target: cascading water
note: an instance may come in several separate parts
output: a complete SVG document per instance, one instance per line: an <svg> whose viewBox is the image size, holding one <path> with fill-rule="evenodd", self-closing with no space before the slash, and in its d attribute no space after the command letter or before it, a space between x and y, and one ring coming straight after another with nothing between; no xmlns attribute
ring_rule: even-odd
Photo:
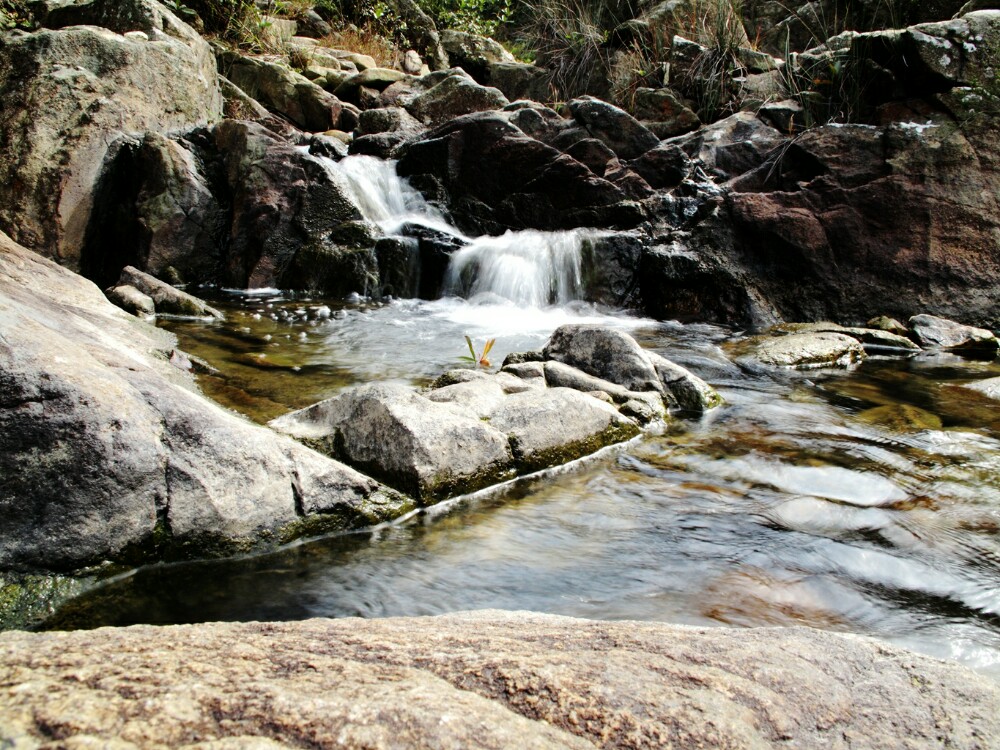
<svg viewBox="0 0 1000 750"><path fill-rule="evenodd" d="M465 245L452 256L445 280L446 294L482 302L506 301L522 307L544 308L554 305L562 306L583 298L582 261L584 243L599 234L593 230L579 229L559 232L509 231L501 236L470 238L448 223L440 212L425 200L421 194L396 174L395 163L368 156L350 156L338 162L327 161L328 168L345 186L364 217L388 234L398 234L406 224L423 226L459 239Z"/></svg>

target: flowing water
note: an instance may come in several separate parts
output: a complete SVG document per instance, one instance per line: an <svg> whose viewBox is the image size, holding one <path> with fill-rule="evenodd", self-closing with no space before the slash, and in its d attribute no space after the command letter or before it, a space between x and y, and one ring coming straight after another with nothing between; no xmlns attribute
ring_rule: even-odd
<svg viewBox="0 0 1000 750"><path fill-rule="evenodd" d="M727 403L700 420L681 422L569 467L445 504L379 529L303 542L271 554L237 560L150 566L105 584L55 614L53 626L432 614L474 608L524 609L585 617L749 626L798 624L875 636L960 662L1000 678L1000 404L962 386L970 381L1000 375L1000 365L939 354L869 360L853 371L745 373L724 352L740 333L713 326L654 322L572 301L574 257L581 233L527 233L472 243L483 250L455 257L453 285L473 299L398 300L385 304L308 299L275 292L222 294L214 301L228 312L226 322L170 321L183 346L219 369L200 378L205 392L259 422L371 379L424 384L465 354L464 335L498 338L495 361L509 351L538 348L562 322L586 320L624 327L644 345L696 371L719 389ZM417 198L405 197L377 220L389 228L404 209L427 217ZM512 277L520 273L532 279L502 300ZM494 270L498 258L511 257L508 270Z"/></svg>

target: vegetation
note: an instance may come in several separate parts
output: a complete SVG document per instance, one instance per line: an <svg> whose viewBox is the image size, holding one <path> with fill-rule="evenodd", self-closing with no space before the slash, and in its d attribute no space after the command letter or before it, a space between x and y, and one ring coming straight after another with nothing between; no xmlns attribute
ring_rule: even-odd
<svg viewBox="0 0 1000 750"><path fill-rule="evenodd" d="M481 352L477 354L475 347L470 337L466 335L465 339L471 355L465 355L458 357L463 361L469 362L479 367L488 368L492 366L487 356L495 344L495 338L489 339L485 344Z"/></svg>

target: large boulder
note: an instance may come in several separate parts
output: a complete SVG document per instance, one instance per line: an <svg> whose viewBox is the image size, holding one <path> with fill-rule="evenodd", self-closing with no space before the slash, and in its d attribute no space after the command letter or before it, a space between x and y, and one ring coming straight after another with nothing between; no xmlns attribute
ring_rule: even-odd
<svg viewBox="0 0 1000 750"><path fill-rule="evenodd" d="M995 356L1000 350L1000 340L989 330L961 324L955 321L927 314L920 314L910 318L909 322L914 338L925 348L941 348L961 352Z"/></svg>
<svg viewBox="0 0 1000 750"><path fill-rule="evenodd" d="M872 748L986 748L1000 733L1000 691L996 683L967 669L867 638L803 628L696 628L648 622L600 622L538 614L488 611L422 618L311 620L286 623L216 623L167 627L143 626L62 633L3 633L0 638L0 740L18 748L49 744L54 733L65 747L114 747L183 746L197 736L213 747L285 748L302 746L357 748L580 748L607 747L826 748L841 737L854 746Z"/></svg>
<svg viewBox="0 0 1000 750"><path fill-rule="evenodd" d="M440 37L442 46L447 52L451 66L460 67L481 83L489 83L491 65L499 63L516 63L514 56L499 43L492 39L467 32L450 29L441 31Z"/></svg>
<svg viewBox="0 0 1000 750"><path fill-rule="evenodd" d="M474 413L429 400L404 386L374 383L273 420L273 427L364 470L427 504L451 495L474 491L513 477L513 462L507 438Z"/></svg>
<svg viewBox="0 0 1000 750"><path fill-rule="evenodd" d="M510 102L499 89L483 86L465 75L450 75L417 96L407 105L407 109L418 119L429 125L437 125L469 113L500 109Z"/></svg>
<svg viewBox="0 0 1000 750"><path fill-rule="evenodd" d="M619 157L623 159L634 159L660 144L660 139L628 113L613 105L590 96L572 100L566 105L575 120L579 123L595 138L601 141Z"/></svg>
<svg viewBox="0 0 1000 750"><path fill-rule="evenodd" d="M156 0L94 0L87 5L87 23L107 23L110 28L76 26L0 35L0 143L5 144L0 160L0 228L22 243L77 271L87 265L84 248L95 196L100 186L110 144L118 143L120 134L181 130L215 121L221 118L222 104L212 51L206 42Z"/></svg>
<svg viewBox="0 0 1000 750"><path fill-rule="evenodd" d="M358 247L355 238L347 242L337 241L337 228L352 229L361 218L360 212L348 196L346 185L335 178L319 158L280 139L259 125L243 122L227 121L214 128L211 146L221 153L224 163L224 177L231 193L232 217L228 242L230 251L222 278L227 285L242 287L282 287L317 288L333 294L372 293L377 283L377 270L372 245ZM292 263L301 251L313 261L296 266Z"/></svg>
<svg viewBox="0 0 1000 750"><path fill-rule="evenodd" d="M597 175L587 166L571 156L525 133L515 122L527 121L522 113L527 112L545 129L544 116L528 109L510 112L481 112L460 117L431 130L421 139L409 145L398 164L401 176L420 178L424 183L430 178L446 189L451 211L460 227L471 232L501 233L504 228L560 229L581 226L634 226L643 219L643 210L621 187Z"/></svg>
<svg viewBox="0 0 1000 750"><path fill-rule="evenodd" d="M92 283L19 246L0 233L0 507L5 522L0 527L0 570L27 572L68 572L107 561L134 562L155 559L220 555L271 546L300 534L369 525L403 513L412 505L373 480L220 407L197 393L190 374L170 362L174 337L114 308Z"/></svg>

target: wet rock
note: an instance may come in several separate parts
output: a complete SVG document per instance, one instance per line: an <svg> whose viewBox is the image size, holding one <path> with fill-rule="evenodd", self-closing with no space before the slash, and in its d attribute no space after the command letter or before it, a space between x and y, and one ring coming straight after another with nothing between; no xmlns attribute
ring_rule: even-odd
<svg viewBox="0 0 1000 750"><path fill-rule="evenodd" d="M0 721L4 737L31 746L47 742L56 726L65 745L115 742L179 747L193 737L218 737L213 746L287 747L304 736L320 746L369 747L583 748L603 745L611 727L632 747L672 744L679 747L824 748L832 733L865 747L946 746L972 748L1000 732L1000 693L995 682L955 664L919 655L873 639L806 628L698 628L649 622L601 622L540 614L487 611L420 618L310 620L286 623L217 623L168 627L141 626L58 633L11 632L0 635Z"/></svg>
<svg viewBox="0 0 1000 750"><path fill-rule="evenodd" d="M489 416L490 426L510 437L512 452L520 473L527 473L562 464L589 454L603 447L629 439L639 433L639 427L634 421L621 415L613 406L575 390L559 387L508 395Z"/></svg>
<svg viewBox="0 0 1000 750"><path fill-rule="evenodd" d="M991 399L1000 400L1000 377L994 377L973 382L966 385L965 387L979 392Z"/></svg>
<svg viewBox="0 0 1000 750"><path fill-rule="evenodd" d="M975 353L995 356L1000 348L1000 342L991 331L961 324L944 318L925 314L910 317L909 322L914 338L925 348L941 348L961 352Z"/></svg>
<svg viewBox="0 0 1000 750"><path fill-rule="evenodd" d="M858 419L868 423L883 426L896 431L937 430L942 429L942 421L940 417L923 409L907 404L888 404L867 409L858 414Z"/></svg>
<svg viewBox="0 0 1000 750"><path fill-rule="evenodd" d="M801 333L817 332L822 333L840 333L853 337L865 346L866 351L883 351L902 350L908 352L920 351L920 347L910 339L898 334L876 328L847 327L827 322L810 323L779 324L771 329L776 332Z"/></svg>
<svg viewBox="0 0 1000 750"><path fill-rule="evenodd" d="M604 143L618 156L623 159L635 159L661 143L657 137L634 118L619 108L593 97L584 97L568 101L567 106L575 120L583 126L591 135Z"/></svg>
<svg viewBox="0 0 1000 750"><path fill-rule="evenodd" d="M530 137L508 120L519 112L482 112L459 117L430 131L421 139L409 145L399 162L398 171L404 177L430 175L448 192L450 212L463 230L481 232L485 230L501 233L505 227L555 229L582 226L635 226L643 216L641 207L629 199L622 189L599 177L583 164L534 138Z"/></svg>
<svg viewBox="0 0 1000 750"><path fill-rule="evenodd" d="M64 29L4 34L0 42L0 138L4 146L0 159L0 230L8 231L13 238L78 272L85 265L84 248L94 203L110 148L124 133L167 132L206 124L221 119L222 103L211 49L206 42L159 3L134 0L125 3L95 0L86 6L93 20L106 22L114 28L73 26ZM132 30L142 31L151 41L121 35Z"/></svg>
<svg viewBox="0 0 1000 750"><path fill-rule="evenodd" d="M631 391L660 391L660 380L646 353L631 336L621 331L588 324L569 324L561 326L553 333L544 349L545 357L574 367L588 374L619 385Z"/></svg>
<svg viewBox="0 0 1000 750"><path fill-rule="evenodd" d="M717 175L722 179L729 179L745 173L763 164L767 156L788 140L786 136L748 112L739 112L687 135L670 139L667 143L678 146L693 159L698 159L706 170Z"/></svg>
<svg viewBox="0 0 1000 750"><path fill-rule="evenodd" d="M403 386L378 384L360 387L334 398L276 419L271 426L301 440L325 453L348 463L425 503L480 489L512 477L515 471L507 437L476 416L458 414L452 406L436 403Z"/></svg>
<svg viewBox="0 0 1000 750"><path fill-rule="evenodd" d="M311 247L317 258L352 260L352 253L337 252L341 245L330 237L339 225L361 219L357 208L346 195L344 186L334 179L325 165L316 157L278 138L260 126L252 123L226 121L213 129L211 146L222 154L225 179L231 195L232 219L228 241L230 249L223 275L225 285L242 288L265 287L289 287L284 278L298 252L305 247ZM316 273L325 273L325 269L317 268Z"/></svg>
<svg viewBox="0 0 1000 750"><path fill-rule="evenodd" d="M153 301L157 313L204 318L222 319L224 315L201 300L193 296L133 267L129 266L123 269L117 287L130 286L148 297Z"/></svg>
<svg viewBox="0 0 1000 750"><path fill-rule="evenodd" d="M305 77L277 63L243 56L231 51L221 51L219 55L219 72L247 94L273 111L286 117L302 129L311 132L323 132L340 127L343 105L339 99Z"/></svg>
<svg viewBox="0 0 1000 750"><path fill-rule="evenodd" d="M373 524L407 511L406 501L362 475L219 407L198 393L190 374L168 362L176 346L174 337L112 307L94 284L20 247L0 233L0 394L0 503L5 521L0 528L0 569L66 572L108 560L124 562L214 556L270 547L301 534Z"/></svg>
<svg viewBox="0 0 1000 750"><path fill-rule="evenodd" d="M683 411L695 414L701 414L721 405L723 401L718 392L703 380L685 368L670 361L654 352L645 352L653 365L662 385L665 399Z"/></svg>
<svg viewBox="0 0 1000 750"><path fill-rule="evenodd" d="M783 336L758 338L749 340L745 345L750 351L741 353L739 361L749 360L766 366L805 369L828 367L846 367L857 363L865 358L864 349L855 338L839 333L794 333Z"/></svg>
<svg viewBox="0 0 1000 750"><path fill-rule="evenodd" d="M693 168L692 162L685 152L677 144L662 144L645 152L642 156L630 163L630 167L644 179L654 189L672 188L680 185L691 172Z"/></svg>

